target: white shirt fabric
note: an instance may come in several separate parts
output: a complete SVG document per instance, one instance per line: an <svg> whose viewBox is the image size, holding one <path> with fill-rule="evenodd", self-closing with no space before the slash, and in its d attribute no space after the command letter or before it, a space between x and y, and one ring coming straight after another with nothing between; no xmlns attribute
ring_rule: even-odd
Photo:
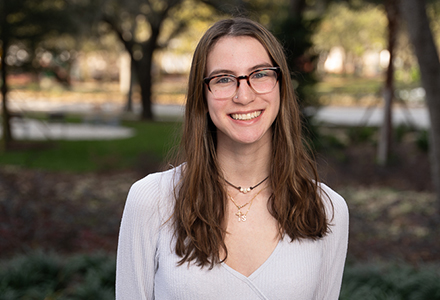
<svg viewBox="0 0 440 300"><path fill-rule="evenodd" d="M348 208L343 198L324 184L320 184L323 191L329 196L334 208L334 217L331 221L331 232L323 238L315 241L309 239L291 242L288 236L279 242L272 254L254 273L247 277L236 271L224 263L218 264L211 270L207 267L201 268L193 264L176 265L180 258L174 253L173 232L170 219L173 207L173 188L179 180L181 166L171 170L159 173L151 174L140 180L131 187L124 210L120 231L117 257L116 300L169 300L222 299L235 300L275 299L292 300L299 299L334 300L338 299L346 255L348 239ZM329 218L331 219L331 206L328 201L324 201Z"/></svg>

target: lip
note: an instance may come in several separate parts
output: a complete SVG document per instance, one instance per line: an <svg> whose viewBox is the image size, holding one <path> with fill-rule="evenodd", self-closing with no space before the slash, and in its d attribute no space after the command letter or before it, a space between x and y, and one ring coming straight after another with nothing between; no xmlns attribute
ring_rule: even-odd
<svg viewBox="0 0 440 300"><path fill-rule="evenodd" d="M236 112L229 114L229 116L232 120L237 121L244 122L248 122L253 121L257 119L263 114L264 110L260 109L262 110L252 110L244 112Z"/></svg>

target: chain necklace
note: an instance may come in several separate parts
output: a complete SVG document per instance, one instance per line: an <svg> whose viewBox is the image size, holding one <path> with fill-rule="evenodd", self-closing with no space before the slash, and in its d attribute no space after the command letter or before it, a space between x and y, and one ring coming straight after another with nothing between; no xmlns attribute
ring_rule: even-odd
<svg viewBox="0 0 440 300"><path fill-rule="evenodd" d="M232 187L238 190L242 193L245 194L251 191L255 188L262 184L264 182L270 177L268 176L260 182L254 186L252 186L248 188L243 188L239 186L236 186L231 183L225 179L225 182L231 186Z"/></svg>
<svg viewBox="0 0 440 300"><path fill-rule="evenodd" d="M228 192L227 196L228 195L230 199L237 208L238 210L235 214L238 218L239 223L241 221L245 222L247 219L246 220L247 215L251 208L254 199L266 188L262 189L254 196L252 198L250 201L242 205L238 205L233 198ZM240 209L246 206L249 205L248 209L247 209L246 213L243 213Z"/></svg>

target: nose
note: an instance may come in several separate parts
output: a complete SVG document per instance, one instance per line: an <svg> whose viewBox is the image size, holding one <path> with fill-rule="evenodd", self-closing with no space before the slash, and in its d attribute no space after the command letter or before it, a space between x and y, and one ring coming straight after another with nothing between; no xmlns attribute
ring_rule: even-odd
<svg viewBox="0 0 440 300"><path fill-rule="evenodd" d="M255 95L255 93L250 86L248 82L247 78L238 78L238 87L236 93L233 98L233 101L238 104L246 105L250 103L255 100L256 93ZM246 80L243 83L242 80Z"/></svg>

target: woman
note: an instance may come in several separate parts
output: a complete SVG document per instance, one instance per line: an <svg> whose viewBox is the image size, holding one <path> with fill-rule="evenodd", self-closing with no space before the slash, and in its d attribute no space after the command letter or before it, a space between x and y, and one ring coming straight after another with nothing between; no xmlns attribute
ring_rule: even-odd
<svg viewBox="0 0 440 300"><path fill-rule="evenodd" d="M327 186L319 183L314 164L303 147L299 112L283 50L272 34L259 24L243 18L218 21L204 34L195 51L189 80L182 148L185 163L171 170L150 175L134 184L129 193L122 220L118 250L116 295L118 300L128 299L338 299L348 240L348 211L344 200Z"/></svg>

